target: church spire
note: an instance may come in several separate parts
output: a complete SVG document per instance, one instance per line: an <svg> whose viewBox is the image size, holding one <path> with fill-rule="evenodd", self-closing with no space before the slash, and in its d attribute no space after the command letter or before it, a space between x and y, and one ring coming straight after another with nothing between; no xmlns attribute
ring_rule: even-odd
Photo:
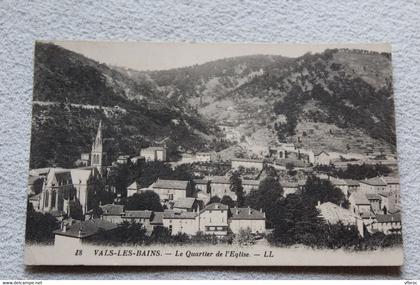
<svg viewBox="0 0 420 285"><path fill-rule="evenodd" d="M103 143L102 124L102 120L100 120L96 136L94 142L93 140L91 155L90 159L91 163L91 166L95 166L99 171L102 175L103 173L104 168L106 165L106 153L104 152Z"/></svg>

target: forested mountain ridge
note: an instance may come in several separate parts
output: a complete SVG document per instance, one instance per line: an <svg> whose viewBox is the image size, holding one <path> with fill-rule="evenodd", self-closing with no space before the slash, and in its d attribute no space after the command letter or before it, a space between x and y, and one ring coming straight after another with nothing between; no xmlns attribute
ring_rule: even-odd
<svg viewBox="0 0 420 285"><path fill-rule="evenodd" d="M80 156L81 152L89 152L99 121L102 120L105 127L105 136L114 139L112 151L114 155L121 153L135 154L139 152L140 147L149 145L166 138L170 138L174 143L187 149L199 149L206 148L217 130L187 104L177 104L155 92L149 87L138 83L105 65L50 43L37 42L35 52L35 64L33 97L34 101L32 125L31 155L30 164L31 168L48 166L53 165L65 167L70 167Z"/></svg>

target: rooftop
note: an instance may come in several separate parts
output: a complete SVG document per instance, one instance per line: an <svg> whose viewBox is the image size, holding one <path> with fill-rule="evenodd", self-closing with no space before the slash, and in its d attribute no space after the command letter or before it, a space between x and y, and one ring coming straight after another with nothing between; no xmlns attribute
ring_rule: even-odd
<svg viewBox="0 0 420 285"><path fill-rule="evenodd" d="M265 213L251 208L231 208L230 211L231 215L232 215L230 219L235 220L265 220Z"/></svg>
<svg viewBox="0 0 420 285"><path fill-rule="evenodd" d="M124 212L124 205L106 204L99 207L101 208L103 212L102 214L106 216L109 215L122 215Z"/></svg>
<svg viewBox="0 0 420 285"><path fill-rule="evenodd" d="M60 235L79 238L85 238L97 234L101 230L107 231L112 230L117 228L116 224L100 219L92 219L87 221L81 222L77 222L73 225L69 225L65 231L62 229L54 231L55 234Z"/></svg>
<svg viewBox="0 0 420 285"><path fill-rule="evenodd" d="M150 224L155 225L163 224L163 219L164 213L162 212L154 212L152 216L152 221L151 219Z"/></svg>
<svg viewBox="0 0 420 285"><path fill-rule="evenodd" d="M125 218L134 218L149 219L152 217L152 213L154 212L147 210L126 210L123 216Z"/></svg>
<svg viewBox="0 0 420 285"><path fill-rule="evenodd" d="M201 211L212 210L227 210L228 208L228 206L224 204L220 203L213 203L208 205Z"/></svg>
<svg viewBox="0 0 420 285"><path fill-rule="evenodd" d="M380 214L376 215L376 216L378 223L398 222L401 222L401 215L400 213L396 213L394 214Z"/></svg>
<svg viewBox="0 0 420 285"><path fill-rule="evenodd" d="M171 189L186 190L189 182L188 181L180 180L170 180L158 179L153 185L152 183L152 188L158 188Z"/></svg>
<svg viewBox="0 0 420 285"><path fill-rule="evenodd" d="M181 198L175 201L173 208L188 209L192 209L193 206L196 199L191 197L186 197L188 198Z"/></svg>
<svg viewBox="0 0 420 285"><path fill-rule="evenodd" d="M362 183L373 186L387 186L387 185L384 180L380 177L373 177L373 178L362 180L360 180L360 183Z"/></svg>
<svg viewBox="0 0 420 285"><path fill-rule="evenodd" d="M178 211L174 210L170 210L166 209L163 213L163 219L195 219L195 218L198 214L195 212Z"/></svg>
<svg viewBox="0 0 420 285"><path fill-rule="evenodd" d="M352 194L351 193L350 199L354 204L359 205L370 205L370 203L365 194L356 192Z"/></svg>

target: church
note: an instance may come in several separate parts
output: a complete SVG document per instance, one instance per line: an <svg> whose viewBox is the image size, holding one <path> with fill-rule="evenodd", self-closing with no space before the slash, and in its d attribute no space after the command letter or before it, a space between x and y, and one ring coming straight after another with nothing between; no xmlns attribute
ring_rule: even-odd
<svg viewBox="0 0 420 285"><path fill-rule="evenodd" d="M69 169L59 168L46 168L38 170L37 175L43 177L44 182L41 193L37 195L37 200L32 198L34 209L41 212L48 212L58 216L66 214L68 215L70 210L70 202L72 201L80 205L83 215L87 213L92 208L91 201L93 196L99 187L100 181L105 177L108 164L107 153L105 152L102 125L102 121L100 121L95 139L92 144L91 152L87 154L82 154L82 160L86 162L83 167ZM37 170L32 171L37 173Z"/></svg>

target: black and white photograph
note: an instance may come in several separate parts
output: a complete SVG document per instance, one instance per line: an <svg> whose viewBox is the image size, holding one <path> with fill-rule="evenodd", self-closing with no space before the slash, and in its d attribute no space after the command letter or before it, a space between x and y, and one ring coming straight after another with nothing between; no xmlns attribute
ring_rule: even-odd
<svg viewBox="0 0 420 285"><path fill-rule="evenodd" d="M200 43L170 43L91 41L36 41L35 46L31 136L27 200L25 261L26 265L256 266L399 266L403 264L400 191L397 152L391 55L391 46L384 43L348 44Z"/></svg>

